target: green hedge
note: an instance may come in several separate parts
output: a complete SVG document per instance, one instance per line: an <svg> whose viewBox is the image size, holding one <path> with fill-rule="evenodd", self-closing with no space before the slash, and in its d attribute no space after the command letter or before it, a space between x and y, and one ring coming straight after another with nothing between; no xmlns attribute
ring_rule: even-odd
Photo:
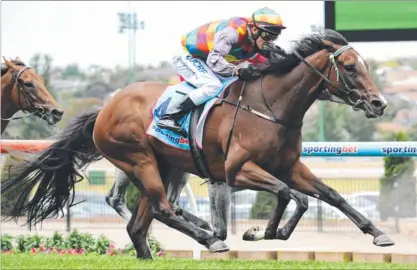
<svg viewBox="0 0 417 270"><path fill-rule="evenodd" d="M127 246L123 249L117 248L115 244L109 239L103 235L96 238L91 235L91 234L79 232L75 229L65 237L61 233L55 232L52 237L38 236L40 235L20 235L16 237L7 234L0 236L2 253L10 252L17 253L23 253L27 252L38 253L81 254L88 254L90 253L104 255L118 255L125 253L132 255L135 255L135 251L132 244ZM148 243L153 256L163 256L164 252L159 242L152 236L148 235Z"/></svg>
<svg viewBox="0 0 417 270"><path fill-rule="evenodd" d="M381 220L385 220L389 217L395 217L397 214L399 218L410 217L416 217L416 180L414 176L415 167L413 159L410 157L396 157L388 156L384 158L384 166L385 170L384 175L380 180L380 194L378 207L381 215ZM409 136L405 133L401 132L396 134L395 135L395 141L409 141ZM398 213L396 214L396 209L397 207Z"/></svg>
<svg viewBox="0 0 417 270"><path fill-rule="evenodd" d="M4 159L1 174L1 182L7 181L8 179L12 178L12 171L13 173L12 167L13 165L18 163L20 161L19 160L9 155L7 155ZM1 195L1 210L2 212L6 212L6 210L11 208L15 203L16 197L11 196L6 193Z"/></svg>

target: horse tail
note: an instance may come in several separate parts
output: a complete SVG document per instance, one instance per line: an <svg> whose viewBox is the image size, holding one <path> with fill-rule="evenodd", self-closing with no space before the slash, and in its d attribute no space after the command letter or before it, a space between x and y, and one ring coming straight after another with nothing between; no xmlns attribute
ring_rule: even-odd
<svg viewBox="0 0 417 270"><path fill-rule="evenodd" d="M52 216L57 217L59 212L63 214L63 207L69 202L69 207L73 206L74 196L74 187L76 183L81 181L84 177L77 171L93 161L100 160L102 156L94 145L93 138L93 130L99 110L86 113L74 119L63 131L59 133L54 143L45 150L36 155L33 159L24 161L13 167L8 180L2 183L1 190L2 198L13 198L13 204L2 212L4 219L12 219L16 220L20 216L27 214L27 224L30 228L45 219ZM32 190L37 184L38 186L32 197L29 200Z"/></svg>

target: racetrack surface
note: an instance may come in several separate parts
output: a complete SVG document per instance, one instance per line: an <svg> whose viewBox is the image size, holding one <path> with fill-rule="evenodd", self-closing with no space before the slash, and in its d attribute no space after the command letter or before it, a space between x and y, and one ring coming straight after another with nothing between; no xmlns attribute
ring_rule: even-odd
<svg viewBox="0 0 417 270"><path fill-rule="evenodd" d="M233 259L227 260L197 260L171 259L159 258L153 261L148 261L138 260L132 256L116 256L112 257L103 255L69 255L33 254L18 254L12 255L3 253L2 258L2 269L415 269L415 265L384 263L363 263L343 262L339 263L321 262L291 262L271 260L267 261L245 261Z"/></svg>

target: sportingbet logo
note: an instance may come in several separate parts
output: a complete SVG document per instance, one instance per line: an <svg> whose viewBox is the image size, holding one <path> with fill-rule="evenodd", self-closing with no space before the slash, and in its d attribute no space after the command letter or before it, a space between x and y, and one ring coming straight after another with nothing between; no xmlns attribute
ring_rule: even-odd
<svg viewBox="0 0 417 270"><path fill-rule="evenodd" d="M309 155L316 153L334 153L338 155L340 155L344 153L357 153L359 148L355 145L345 145L343 146L313 146L303 147L303 152Z"/></svg>
<svg viewBox="0 0 417 270"><path fill-rule="evenodd" d="M381 152L388 155L394 154L405 153L417 153L417 147L403 146L394 146L392 147L382 147Z"/></svg>
<svg viewBox="0 0 417 270"><path fill-rule="evenodd" d="M417 156L417 143L415 142L406 143L402 142L397 144L392 142L381 143L375 142L369 142L345 143L312 143L306 142L305 145L303 143L303 155L308 156Z"/></svg>
<svg viewBox="0 0 417 270"><path fill-rule="evenodd" d="M169 133L159 127L155 125L152 126L152 127L155 131L155 132L159 133L167 138L172 142L176 144L189 144L189 140L184 138L185 137L175 137L173 136Z"/></svg>

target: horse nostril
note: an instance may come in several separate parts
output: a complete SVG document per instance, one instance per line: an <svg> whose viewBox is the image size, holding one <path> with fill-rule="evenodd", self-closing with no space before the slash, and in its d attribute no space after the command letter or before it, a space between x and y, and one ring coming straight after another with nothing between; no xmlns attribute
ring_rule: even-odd
<svg viewBox="0 0 417 270"><path fill-rule="evenodd" d="M54 109L51 111L53 115L62 116L64 112L64 110L62 109L56 109L58 108Z"/></svg>
<svg viewBox="0 0 417 270"><path fill-rule="evenodd" d="M373 107L379 109L384 108L386 106L382 101L378 99L373 99L375 100L371 100L371 102L370 102Z"/></svg>

